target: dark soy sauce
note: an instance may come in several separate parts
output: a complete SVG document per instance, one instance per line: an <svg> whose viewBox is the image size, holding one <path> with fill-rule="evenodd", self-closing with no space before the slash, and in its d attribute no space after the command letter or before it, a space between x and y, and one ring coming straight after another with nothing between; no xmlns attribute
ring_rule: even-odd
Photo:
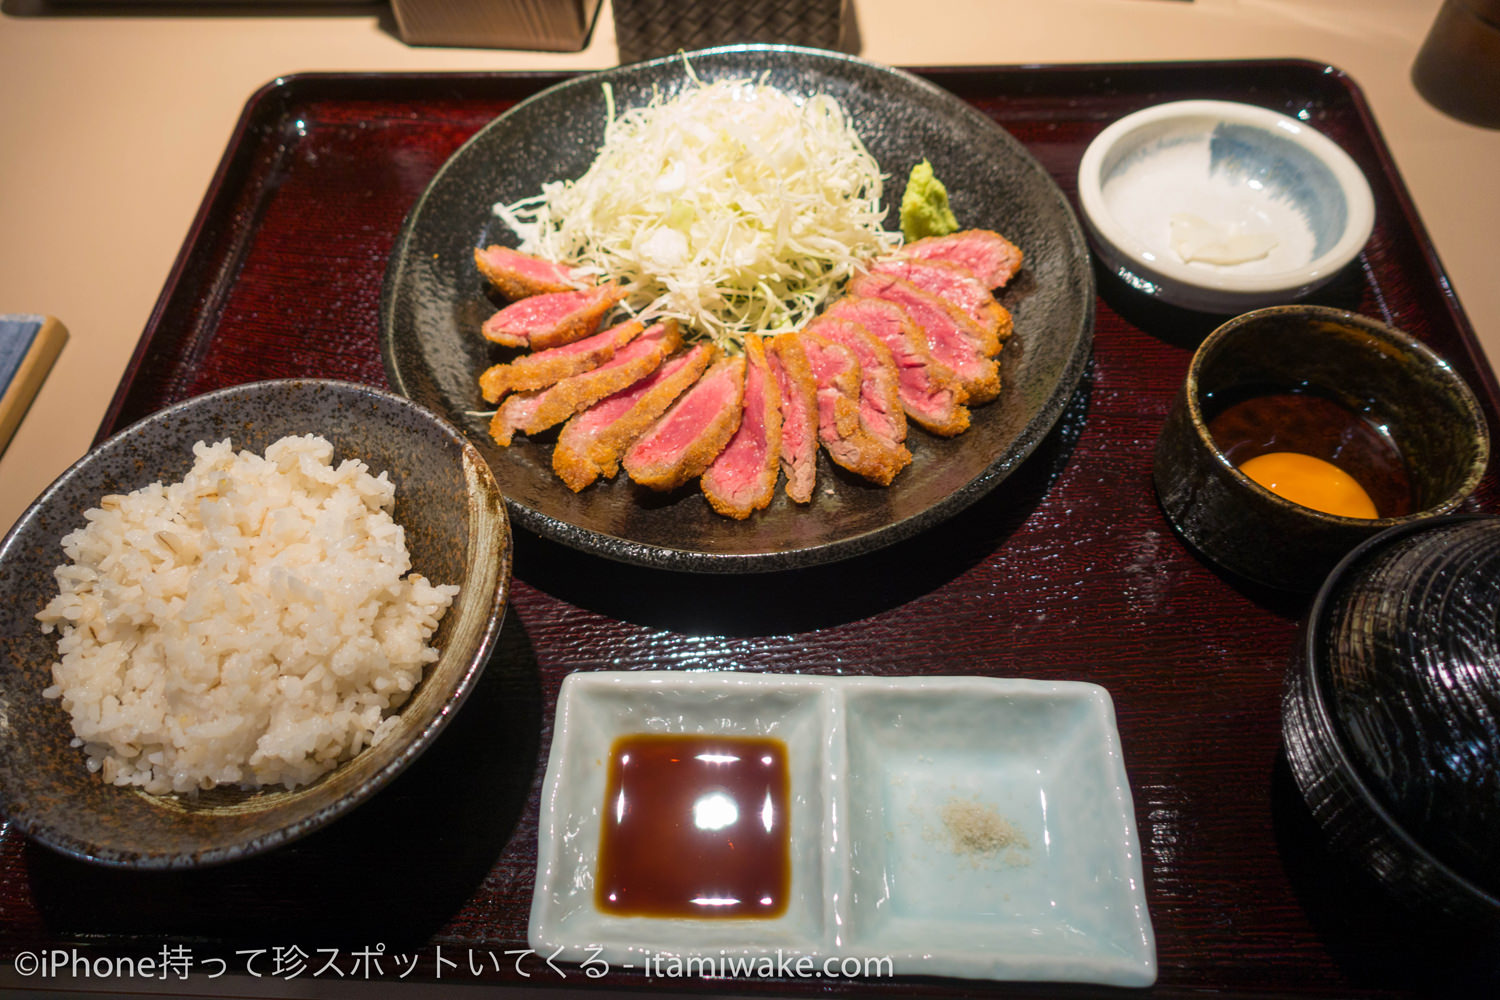
<svg viewBox="0 0 1500 1000"><path fill-rule="evenodd" d="M1357 480L1372 500L1380 517L1402 516L1414 510L1409 476L1403 456L1388 432L1367 416L1361 415L1328 398L1310 391L1263 390L1212 394L1204 401L1209 433L1217 446L1236 467L1258 455L1274 452L1299 452L1332 463Z"/></svg>
<svg viewBox="0 0 1500 1000"><path fill-rule="evenodd" d="M772 918L786 911L790 886L789 785L786 745L770 738L672 734L639 734L618 738L612 750L606 785L595 897L599 910L616 915L704 918Z"/></svg>

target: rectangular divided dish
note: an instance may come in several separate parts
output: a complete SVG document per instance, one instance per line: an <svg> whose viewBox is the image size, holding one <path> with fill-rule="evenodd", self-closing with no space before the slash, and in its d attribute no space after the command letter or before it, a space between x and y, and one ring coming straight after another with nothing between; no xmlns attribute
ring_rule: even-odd
<svg viewBox="0 0 1500 1000"><path fill-rule="evenodd" d="M794 675L643 671L575 673L563 681L543 795L529 945L542 954L627 968L666 956L689 958L807 956L814 960L889 959L894 974L1149 985L1155 979L1155 949L1143 884L1134 813L1110 696L1096 684L971 677L818 677ZM783 916L765 919L620 917L602 912L594 904L595 876L611 748L616 740L640 732L774 737L786 744L790 775L791 900ZM944 819L952 814L1006 832L1004 839L957 841Z"/></svg>

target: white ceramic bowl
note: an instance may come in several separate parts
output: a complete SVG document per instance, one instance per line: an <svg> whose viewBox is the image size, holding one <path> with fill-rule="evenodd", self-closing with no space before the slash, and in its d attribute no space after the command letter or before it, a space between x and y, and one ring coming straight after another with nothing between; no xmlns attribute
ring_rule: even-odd
<svg viewBox="0 0 1500 1000"><path fill-rule="evenodd" d="M1101 132L1086 150L1079 167L1078 192L1085 224L1097 253L1107 268L1143 294L1196 311L1230 314L1295 300L1329 281L1361 251L1373 230L1374 206L1368 182L1355 162L1331 140L1298 120L1261 107L1225 101L1191 100L1153 106L1122 118Z"/></svg>

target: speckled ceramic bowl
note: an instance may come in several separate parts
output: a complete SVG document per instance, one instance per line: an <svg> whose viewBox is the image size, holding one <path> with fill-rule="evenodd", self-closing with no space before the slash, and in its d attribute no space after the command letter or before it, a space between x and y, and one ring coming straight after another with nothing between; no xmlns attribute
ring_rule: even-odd
<svg viewBox="0 0 1500 1000"><path fill-rule="evenodd" d="M406 399L361 385L319 380L287 380L248 384L193 398L152 415L102 443L63 474L24 514L0 546L0 807L7 819L38 842L82 860L129 868L185 868L230 861L269 850L327 824L383 787L433 741L473 687L498 637L509 591L512 545L504 504L485 461L452 426ZM104 495L181 479L192 464L194 442L230 438L235 446L260 452L281 436L313 432L334 444L335 458L360 457L375 472L386 470L396 485L395 521L403 525L414 568L435 583L457 583L463 588L431 641L442 651L400 713L401 723L389 737L308 786L252 792L217 789L195 798L156 796L107 784L86 769L83 750L71 746L71 721L57 701L42 698L56 653L56 636L44 635L34 617L58 591L51 571L66 559L59 542Z"/></svg>
<svg viewBox="0 0 1500 1000"><path fill-rule="evenodd" d="M1330 569L1357 544L1387 528L1455 511L1479 484L1489 457L1487 422L1472 391L1445 361L1409 335L1356 313L1316 306L1284 306L1250 312L1221 325L1199 346L1158 440L1152 467L1159 503L1179 534L1204 556L1237 575L1283 590L1310 592L1317 589ZM1286 500L1251 480L1235 466L1250 454L1230 457L1210 429L1218 413L1237 400L1284 394L1336 404L1349 418L1347 426L1303 426L1294 411L1277 428L1274 444L1257 450L1302 452L1326 459L1353 475L1378 502L1379 518L1327 514ZM1368 463L1341 443L1350 428L1371 431L1394 448L1398 461L1391 468Z"/></svg>
<svg viewBox="0 0 1500 1000"><path fill-rule="evenodd" d="M1358 254L1372 233L1375 203L1363 172L1339 146L1303 122L1258 106L1226 101L1190 100L1149 107L1114 122L1091 143L1081 160L1078 176L1079 203L1093 245L1107 268L1143 294L1186 308L1225 314L1296 300L1330 280Z"/></svg>
<svg viewBox="0 0 1500 1000"><path fill-rule="evenodd" d="M1500 744L1500 518L1467 516L1435 519L1390 529L1358 547L1333 571L1314 603L1288 672L1283 705L1283 736L1291 771L1331 847L1414 909L1433 916L1459 918L1469 926L1500 924Z"/></svg>

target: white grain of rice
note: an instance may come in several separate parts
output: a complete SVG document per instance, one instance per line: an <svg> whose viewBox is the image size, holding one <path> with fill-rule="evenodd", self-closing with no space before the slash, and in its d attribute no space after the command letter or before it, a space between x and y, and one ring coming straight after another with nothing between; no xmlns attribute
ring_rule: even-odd
<svg viewBox="0 0 1500 1000"><path fill-rule="evenodd" d="M332 465L332 444L319 436L283 437L261 455L233 450L229 441L194 445L195 464L183 481L105 497L61 543L69 561L53 572L60 592L38 616L45 632L60 632L48 698L60 699L91 769L115 785L135 785L150 793L189 792L221 785L294 787L311 781L386 737L396 723L395 713L439 654L427 642L460 588L433 585L411 569L403 529L393 521L394 487L384 471L374 477L358 459Z"/></svg>

